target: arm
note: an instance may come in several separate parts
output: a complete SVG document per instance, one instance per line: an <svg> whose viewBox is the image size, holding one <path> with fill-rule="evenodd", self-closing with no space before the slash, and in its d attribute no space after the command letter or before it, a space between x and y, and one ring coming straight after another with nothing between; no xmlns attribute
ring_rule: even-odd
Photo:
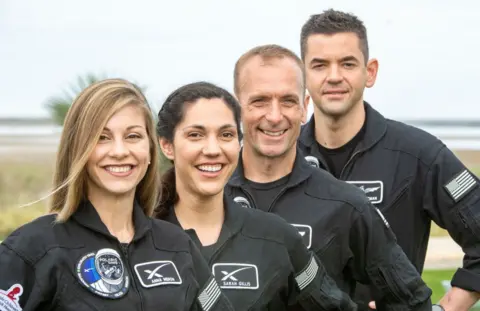
<svg viewBox="0 0 480 311"><path fill-rule="evenodd" d="M193 311L232 311L234 310L230 302L222 292L211 271L209 268L207 263L196 246L192 241L189 241L190 245L190 252L192 257L196 279L199 285L199 290L196 296L196 304L190 309Z"/></svg>
<svg viewBox="0 0 480 311"><path fill-rule="evenodd" d="M423 205L430 218L441 227L447 230L452 238L460 245L465 253L463 267L458 269L452 280L452 290L442 299L441 303L446 310L467 310L479 299L480 285L480 183L478 178L464 166L458 158L446 147L442 146L425 176Z"/></svg>
<svg viewBox="0 0 480 311"><path fill-rule="evenodd" d="M424 282L401 248L396 242L396 238L388 223L379 210L368 202L351 226L350 237L350 245L354 258L350 268L357 281L368 285L372 288L377 308L381 310L431 310L431 291Z"/></svg>
<svg viewBox="0 0 480 311"><path fill-rule="evenodd" d="M4 242L0 246L0 310L37 310L49 306L51 302L41 290L34 268L26 261L14 251Z"/></svg>
<svg viewBox="0 0 480 311"><path fill-rule="evenodd" d="M303 310L322 310L327 311L332 310L357 310L356 304L352 301L350 297L339 289L333 279L329 277L323 265L313 252L309 251L306 247L297 231L290 225L285 222L285 232L287 245L290 259L294 272L294 276L290 278L289 288L291 289L289 295L289 302L300 305Z"/></svg>

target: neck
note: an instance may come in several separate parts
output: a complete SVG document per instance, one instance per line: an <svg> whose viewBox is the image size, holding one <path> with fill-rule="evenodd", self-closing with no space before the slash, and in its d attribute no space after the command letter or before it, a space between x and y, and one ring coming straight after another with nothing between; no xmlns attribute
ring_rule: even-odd
<svg viewBox="0 0 480 311"><path fill-rule="evenodd" d="M175 206L175 213L177 218L183 229L194 229L202 244L203 245L209 245L215 243L218 239L224 220L224 211L223 190L216 195L203 197L196 195L185 189L177 182L177 191L179 198L179 200Z"/></svg>
<svg viewBox="0 0 480 311"><path fill-rule="evenodd" d="M339 118L330 117L324 114L315 106L314 109L315 131L315 138L318 143L326 148L333 149L339 148L349 142L361 129L365 121L365 112L363 102L363 100L357 104L345 115Z"/></svg>
<svg viewBox="0 0 480 311"><path fill-rule="evenodd" d="M176 216L184 229L209 228L223 223L224 214L223 199L223 190L222 193L208 198L201 198L188 194L179 194L179 200L175 207Z"/></svg>
<svg viewBox="0 0 480 311"><path fill-rule="evenodd" d="M254 150L248 143L245 143L242 151L242 159L245 178L252 181L260 183L266 183L276 181L292 172L296 155L296 144L282 156L274 157L268 157L260 154Z"/></svg>
<svg viewBox="0 0 480 311"><path fill-rule="evenodd" d="M96 210L100 218L107 228L110 233L114 236L122 243L128 243L132 240L134 235L133 215L134 193L133 191L132 193L121 197L114 196L96 195L92 193L88 198Z"/></svg>

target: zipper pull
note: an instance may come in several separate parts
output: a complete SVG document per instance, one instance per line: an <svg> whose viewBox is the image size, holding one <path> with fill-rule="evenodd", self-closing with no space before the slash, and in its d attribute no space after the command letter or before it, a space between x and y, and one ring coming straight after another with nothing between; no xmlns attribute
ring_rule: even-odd
<svg viewBox="0 0 480 311"><path fill-rule="evenodd" d="M129 244L124 243L120 243L120 247L125 257L128 257L128 248Z"/></svg>

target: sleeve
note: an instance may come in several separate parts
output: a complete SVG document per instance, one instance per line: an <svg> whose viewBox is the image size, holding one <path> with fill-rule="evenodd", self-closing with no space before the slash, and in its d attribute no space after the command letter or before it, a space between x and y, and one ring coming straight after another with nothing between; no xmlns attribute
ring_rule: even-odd
<svg viewBox="0 0 480 311"><path fill-rule="evenodd" d="M290 278L289 305L295 306L293 310L298 310L298 305L304 310L357 310L357 306L346 293L342 292L337 286L334 280L328 275L324 266L317 256L312 252L308 250L297 231L290 225L285 223L287 239L286 237L289 256L295 274Z"/></svg>
<svg viewBox="0 0 480 311"><path fill-rule="evenodd" d="M431 310L431 289L425 284L420 275L397 243L396 238L387 221L378 208L368 203L352 224L350 234L350 245L354 258L351 262L351 270L356 280L362 283L370 285L378 310Z"/></svg>
<svg viewBox="0 0 480 311"><path fill-rule="evenodd" d="M46 295L42 292L36 276L36 272L32 266L4 242L0 246L0 310L24 311L41 309L49 305Z"/></svg>
<svg viewBox="0 0 480 311"><path fill-rule="evenodd" d="M196 295L196 303L192 306L191 311L232 311L234 310L230 302L222 292L219 286L209 268L207 263L196 246L194 245L193 241L190 241L190 252L192 257L196 279L199 285L199 290Z"/></svg>
<svg viewBox="0 0 480 311"><path fill-rule="evenodd" d="M434 222L448 231L455 242L461 246L465 254L463 261L463 267L458 269L452 279L452 286L459 287L471 291L480 292L480 182L477 176L466 168L456 156L447 148L443 146L430 166L424 184L424 193L423 202L424 208Z"/></svg>

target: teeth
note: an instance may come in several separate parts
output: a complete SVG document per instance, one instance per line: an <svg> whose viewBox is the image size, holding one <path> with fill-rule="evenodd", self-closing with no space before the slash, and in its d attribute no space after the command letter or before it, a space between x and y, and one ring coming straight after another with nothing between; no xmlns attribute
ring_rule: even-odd
<svg viewBox="0 0 480 311"><path fill-rule="evenodd" d="M221 164L216 164L218 165L199 165L198 168L203 171L213 172L217 172L221 170L222 166Z"/></svg>
<svg viewBox="0 0 480 311"><path fill-rule="evenodd" d="M278 136L282 135L285 131L286 130L274 132L270 131L263 130L264 133L270 136Z"/></svg>
<svg viewBox="0 0 480 311"><path fill-rule="evenodd" d="M110 166L106 167L106 170L111 171L109 172L122 173L127 172L131 170L133 168L130 166Z"/></svg>

